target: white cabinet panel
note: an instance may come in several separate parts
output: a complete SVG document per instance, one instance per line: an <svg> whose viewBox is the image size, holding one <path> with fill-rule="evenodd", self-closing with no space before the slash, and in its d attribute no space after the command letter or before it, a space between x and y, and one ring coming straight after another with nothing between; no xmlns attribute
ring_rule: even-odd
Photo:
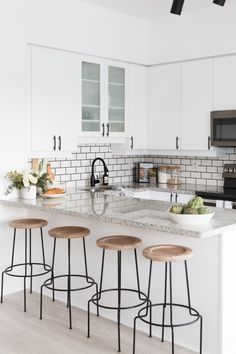
<svg viewBox="0 0 236 354"><path fill-rule="evenodd" d="M214 59L214 110L235 109L236 107L236 92L235 88L236 78L236 56L230 56L226 57L218 58Z"/></svg>
<svg viewBox="0 0 236 354"><path fill-rule="evenodd" d="M208 60L202 60L182 63L181 73L182 82L181 86L182 88L181 97L181 123L180 146L182 150L208 150L208 138L210 134L210 112L213 107L213 97L212 90L213 80L212 59Z"/></svg>
<svg viewBox="0 0 236 354"><path fill-rule="evenodd" d="M146 149L147 145L147 72L148 68L136 65L129 65L129 95L128 93L129 100L129 119L128 123L129 139L129 148L134 149Z"/></svg>
<svg viewBox="0 0 236 354"><path fill-rule="evenodd" d="M76 148L76 139L78 134L80 114L80 94L81 90L80 85L81 80L80 63L78 55L62 51L36 47L32 47L32 80L31 84L32 96L32 151L52 151L57 150L66 151L70 151ZM54 147L54 136L57 138Z"/></svg>
<svg viewBox="0 0 236 354"><path fill-rule="evenodd" d="M177 193L176 196L176 202L180 203L184 203L184 204L189 202L194 196L194 195L185 194Z"/></svg>
<svg viewBox="0 0 236 354"><path fill-rule="evenodd" d="M180 132L180 105L181 101L180 94L180 64L174 64L170 65L165 65L149 68L149 85L148 94L149 104L148 131L148 148L153 149L176 149L176 137L178 137Z"/></svg>

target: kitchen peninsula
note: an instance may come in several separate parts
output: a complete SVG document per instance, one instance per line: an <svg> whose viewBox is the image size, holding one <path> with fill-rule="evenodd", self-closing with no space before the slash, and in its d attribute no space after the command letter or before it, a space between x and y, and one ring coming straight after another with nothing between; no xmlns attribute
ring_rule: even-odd
<svg viewBox="0 0 236 354"><path fill-rule="evenodd" d="M114 195L109 192L93 192L82 190L72 190L67 193L66 198L51 200L40 198L32 201L19 199L9 200L1 200L1 204L7 208L23 208L27 210L29 217L43 217L49 221L49 227L64 225L78 225L91 228L91 236L88 240L88 259L90 272L97 280L99 276L101 259L101 254L96 246L96 241L100 236L126 234L140 237L143 241L143 245L139 250L139 258L141 282L142 287L145 292L147 285L148 263L141 255L142 249L147 246L157 244L178 244L187 246L193 249L194 257L189 263L192 304L202 313L204 321L204 331L209 334L204 338L204 353L227 354L235 354L234 348L232 344L234 340L233 328L230 327L230 318L235 315L231 305L235 295L236 287L233 283L233 279L229 275L229 269L235 268L234 251L236 243L234 234L236 229L236 216L234 210L229 210L214 208L215 215L210 224L203 226L183 226L175 224L169 220L167 212L172 203L161 201L145 200ZM184 331L179 330L177 338L178 344L197 351L197 330L186 328ZM183 270L181 264L175 264L174 269L175 274L174 287L178 287L178 302L186 303L186 291L183 280ZM160 286L164 282L156 280L153 284L152 293L156 300L162 300L163 290ZM128 254L124 256L124 265L131 275L134 270L134 264ZM73 304L86 310L86 302L82 296L73 296ZM106 281L108 286L115 285L114 272L110 271ZM132 326L132 319L123 313L122 323ZM46 238L46 247L47 257L51 257L51 247L50 240ZM65 266L62 249L58 267ZM129 276L129 285L135 287L135 277ZM162 278L162 272L159 268L158 276ZM147 332L147 328L139 326L143 330ZM78 266L78 259L74 265ZM124 285L127 280L124 276ZM153 334L160 336L159 332Z"/></svg>

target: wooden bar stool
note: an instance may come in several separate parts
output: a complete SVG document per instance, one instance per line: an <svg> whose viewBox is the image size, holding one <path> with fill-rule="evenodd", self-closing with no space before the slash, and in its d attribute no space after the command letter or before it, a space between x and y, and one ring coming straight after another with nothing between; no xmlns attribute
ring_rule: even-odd
<svg viewBox="0 0 236 354"><path fill-rule="evenodd" d="M95 285L97 292L98 290L98 286L94 279L88 275L87 258L86 252L85 237L90 234L90 230L86 228L82 227L74 226L65 226L63 227L59 227L49 230L49 235L54 238L54 243L52 261L52 276L44 282L45 283L41 286L40 299L40 319L42 319L43 303L43 288L45 287L50 290L52 290L53 296L53 301L55 301L55 297L54 293L55 291L67 293L67 306L69 310L69 328L72 329L71 299L71 292L83 290L87 289ZM84 261L85 269L85 275L77 274L71 274L71 239L82 238L83 244ZM59 275L55 276L54 265L55 267L55 261L56 243L57 239L66 239L68 242L68 269L67 274ZM87 283L82 287L76 288L71 288L71 278L83 278ZM55 279L61 279L66 277L67 281L67 288L59 287L61 288L55 287ZM98 308L97 309L97 315L99 315Z"/></svg>
<svg viewBox="0 0 236 354"><path fill-rule="evenodd" d="M88 303L88 337L90 337L90 304L91 302L97 306L105 309L116 310L117 312L118 338L118 352L122 351L121 350L120 321L120 314L121 310L126 310L135 308L144 305L147 301L147 296L140 289L140 285L138 267L137 255L136 248L142 244L142 240L140 238L122 235L116 236L109 236L101 238L97 241L97 246L103 249L101 270L100 283L99 291L94 294ZM122 288L121 281L121 257L122 251L127 251L129 250L134 250L136 272L137 282L137 289ZM107 289L102 289L105 255L105 250L117 251L118 284L117 288ZM139 302L131 306L121 306L121 294L126 292L137 293ZM113 306L105 305L99 303L104 293L110 293L117 294L117 306Z"/></svg>
<svg viewBox="0 0 236 354"><path fill-rule="evenodd" d="M1 304L3 301L3 294L4 276L5 274L13 277L24 278L24 311L26 312L26 285L27 278L30 278L30 293L32 293L32 287L33 277L39 277L51 272L51 266L45 263L45 257L43 237L43 232L42 228L48 225L47 220L39 219L20 219L18 220L14 220L9 223L9 226L14 229L13 243L12 250L11 265L6 268L2 273L1 292ZM25 230L25 251L24 257L25 259L23 263L14 263L15 250L16 236L17 230ZM42 251L42 263L32 262L32 229L39 229L40 231ZM37 267L38 268L43 267L43 271L37 272L33 269ZM29 259L28 256L28 232L29 234ZM20 273L22 267L24 274Z"/></svg>
<svg viewBox="0 0 236 354"><path fill-rule="evenodd" d="M200 354L202 354L202 317L197 310L191 307L190 293L189 284L187 262L193 255L193 251L189 248L183 246L173 245L159 245L147 247L143 251L144 257L150 260L150 265L148 287L148 305L140 310L134 320L133 347L133 354L135 354L136 334L136 322L138 318L149 325L150 337L152 336L152 325L162 328L162 342L164 342L164 330L166 327L171 329L172 345L172 354L174 354L174 328L190 325L200 320ZM172 298L172 262L176 262L178 261L183 261L185 266L185 271L188 303L188 305L173 303ZM150 300L151 279L152 271L152 262L165 262L165 273L164 296L164 302L153 304ZM178 308L183 308L189 317L187 322L175 323L173 319L173 311ZM162 323L152 322L152 309L155 307L162 307ZM167 302L167 288L168 268L169 266L169 302ZM168 323L165 322L165 312L167 307L169 310L170 318ZM148 315L150 319L147 319Z"/></svg>

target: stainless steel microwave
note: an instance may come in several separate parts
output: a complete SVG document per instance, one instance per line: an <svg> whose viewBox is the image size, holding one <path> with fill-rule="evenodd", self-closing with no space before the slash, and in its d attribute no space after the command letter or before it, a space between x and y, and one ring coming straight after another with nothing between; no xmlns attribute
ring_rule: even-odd
<svg viewBox="0 0 236 354"><path fill-rule="evenodd" d="M236 110L224 110L222 111L212 111L211 114L211 144L212 146L225 147L231 147L236 146Z"/></svg>

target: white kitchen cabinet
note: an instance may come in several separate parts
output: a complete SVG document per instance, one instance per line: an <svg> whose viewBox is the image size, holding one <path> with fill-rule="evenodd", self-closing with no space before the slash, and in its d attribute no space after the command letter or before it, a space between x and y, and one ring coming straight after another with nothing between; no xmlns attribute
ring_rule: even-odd
<svg viewBox="0 0 236 354"><path fill-rule="evenodd" d="M76 149L79 125L80 87L80 83L81 73L77 55L63 51L31 46L31 53L31 116L31 152L64 152Z"/></svg>
<svg viewBox="0 0 236 354"><path fill-rule="evenodd" d="M120 63L118 64L112 61L108 61L100 59L88 57L82 57L81 64L80 62L82 72L81 87L82 88L81 97L82 104L81 111L80 128L78 133L79 137L83 137L87 138L92 137L93 141L97 141L106 143L111 142L113 137L124 137L127 133L128 101L127 74L126 66Z"/></svg>
<svg viewBox="0 0 236 354"><path fill-rule="evenodd" d="M172 200L178 203L182 203L185 204L189 202L194 196L194 195L179 193L177 193L175 198L176 199Z"/></svg>
<svg viewBox="0 0 236 354"><path fill-rule="evenodd" d="M129 71L129 91L128 95L129 101L129 118L128 123L129 145L129 149L146 149L147 145L147 111L148 113L147 104L147 78L148 70L146 67L138 65L132 65L130 64L128 69Z"/></svg>
<svg viewBox="0 0 236 354"><path fill-rule="evenodd" d="M236 93L235 89L236 75L236 55L218 58L213 59L214 67L214 110L226 110L235 109L236 105Z"/></svg>
<svg viewBox="0 0 236 354"><path fill-rule="evenodd" d="M148 149L154 149L173 150L178 149L178 140L180 133L181 94L180 78L181 72L181 68L180 64L172 64L168 65L162 65L149 68L148 105L149 110L148 121Z"/></svg>
<svg viewBox="0 0 236 354"><path fill-rule="evenodd" d="M181 150L206 150L210 148L209 142L210 128L210 112L213 108L213 94L212 90L213 80L213 66L212 59L205 60L201 60L182 63L181 68L181 123L180 144Z"/></svg>

